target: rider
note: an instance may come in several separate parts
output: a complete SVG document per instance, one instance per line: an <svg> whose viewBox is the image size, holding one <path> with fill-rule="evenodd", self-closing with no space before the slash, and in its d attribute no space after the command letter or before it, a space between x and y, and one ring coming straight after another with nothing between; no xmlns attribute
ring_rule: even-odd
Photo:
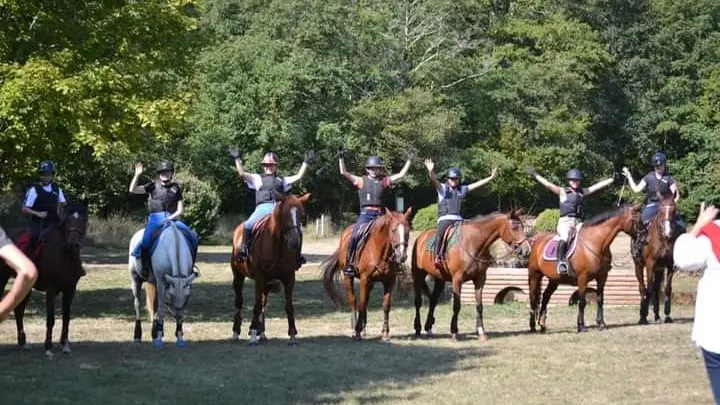
<svg viewBox="0 0 720 405"><path fill-rule="evenodd" d="M431 183L435 188L438 194L438 215L435 248L435 266L439 271L442 267L442 260L441 256L442 238L448 228L458 221L462 221L461 210L462 201L466 197L467 193L485 185L496 176L497 169L493 168L490 176L468 185L460 185L461 175L460 169L453 167L448 170L447 183L440 183L434 171L434 162L430 159L426 159L424 163L427 169Z"/></svg>
<svg viewBox="0 0 720 405"><path fill-rule="evenodd" d="M196 260L198 245L198 237L186 224L178 219L184 214L184 206L181 186L173 180L175 170L173 162L163 161L156 165L157 179L140 186L137 185L144 168L142 163L136 163L134 176L129 187L129 191L134 194L149 194L149 214L142 239L132 252L132 256L141 258L142 264L142 277L147 278L150 271L151 259L150 254L151 242L154 234L172 221L185 235L191 238L191 250L193 266Z"/></svg>
<svg viewBox="0 0 720 405"><path fill-rule="evenodd" d="M633 250L633 255L636 260L642 260L642 251L647 241L648 232L647 225L658 212L660 195L664 196L668 196L672 195L675 203L679 201L680 195L678 186L675 180L668 172L666 167L667 159L663 153L659 152L653 155L650 162L655 169L647 174L636 185L628 168L623 166L623 173L627 179L631 189L635 192L640 192L646 189L645 205L641 214L641 219L644 226L640 227ZM681 218L676 214L674 220L684 229L684 224Z"/></svg>
<svg viewBox="0 0 720 405"><path fill-rule="evenodd" d="M40 163L38 170L40 177L39 183L33 184L26 193L25 200L20 213L31 216L31 223L30 230L31 234L29 243L25 250L28 256L32 257L32 253L38 242L41 238L48 234L51 229L60 222L60 215L64 206L66 205L66 200L63 192L57 183L54 182L54 177L57 171L55 163L48 160Z"/></svg>
<svg viewBox="0 0 720 405"><path fill-rule="evenodd" d="M0 256L16 273L14 282L9 292L0 301L0 324L4 321L12 310L23 301L31 290L38 276L36 267L28 257L24 255L22 251L18 249L7 235L2 227L0 227Z"/></svg>
<svg viewBox="0 0 720 405"><path fill-rule="evenodd" d="M351 262L352 256L358 242L356 236L357 231L362 224L368 223L384 214L383 196L385 191L391 184L400 180L407 174L412 160L412 155L409 155L405 164L399 173L393 174L387 177L382 171L383 163L380 157L376 156L370 156L367 160L365 167L366 175L361 177L355 175L347 171L344 162L345 148L341 147L338 151L339 165L340 173L348 179L358 190L358 194L360 202L360 214L353 226L348 250L346 260L347 264L344 270L346 275L354 275L354 268Z"/></svg>
<svg viewBox="0 0 720 405"><path fill-rule="evenodd" d="M568 265L566 260L567 244L571 234L575 230L577 225L583 221L584 213L583 206L585 197L599 190L612 184L619 177L618 173L611 178L601 181L586 188L581 187L582 173L577 169L571 169L566 173L567 187L562 188L550 182L538 174L533 167L527 169L528 174L559 197L559 202L560 216L556 230L560 239L557 248L557 270L558 274L568 274Z"/></svg>
<svg viewBox="0 0 720 405"><path fill-rule="evenodd" d="M229 152L235 163L236 169L239 175L245 182L249 188L255 190L256 207L250 217L245 221L241 246L238 251L238 260L246 260L248 256L248 246L253 228L258 220L272 212L277 202L277 196L291 192L292 184L302 179L309 165L315 161L315 152L311 150L305 153L304 160L297 174L292 176L280 177L277 173L279 161L278 156L273 152L266 153L261 163L263 168L263 175L246 172L243 166L243 157L237 148L231 148ZM305 257L299 253L298 260L299 266L305 263ZM302 251L302 236L300 244Z"/></svg>

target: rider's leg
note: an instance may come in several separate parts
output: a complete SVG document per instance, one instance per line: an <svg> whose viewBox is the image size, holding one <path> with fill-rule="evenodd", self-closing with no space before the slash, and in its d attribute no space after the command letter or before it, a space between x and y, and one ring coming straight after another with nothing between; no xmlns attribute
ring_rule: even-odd
<svg viewBox="0 0 720 405"><path fill-rule="evenodd" d="M190 243L193 265L196 261L198 248L199 246L199 239L196 233L189 228L182 220L177 219L173 221L177 227L186 237Z"/></svg>
<svg viewBox="0 0 720 405"><path fill-rule="evenodd" d="M136 246L132 254L132 256L141 258L141 274L143 278L147 278L149 275L151 264L151 260L149 252L153 235L155 232L162 228L164 219L168 214L164 212L152 212L148 217L141 242Z"/></svg>
<svg viewBox="0 0 720 405"><path fill-rule="evenodd" d="M636 238L634 248L632 254L634 259L639 262L643 261L642 252L647 241L648 233L648 225L653 218L658 214L658 207L657 203L650 203L644 207L641 216L641 225Z"/></svg>
<svg viewBox="0 0 720 405"><path fill-rule="evenodd" d="M557 270L558 274L568 274L566 259L567 244L572 226L574 222L572 218L566 217L561 217L558 222L557 231L559 238L557 249Z"/></svg>
<svg viewBox="0 0 720 405"><path fill-rule="evenodd" d="M373 215L371 211L367 211L363 210L354 224L352 230L349 243L348 249L346 255L346 266L344 270L346 274L350 275L354 274L354 269L352 261L355 249L356 249L358 241L357 238L357 232L361 225L368 223L377 216Z"/></svg>
<svg viewBox="0 0 720 405"><path fill-rule="evenodd" d="M30 238L26 247L25 248L25 252L28 257L32 258L34 251L36 245L40 237L40 234L43 228L42 220L33 218L30 225Z"/></svg>
<svg viewBox="0 0 720 405"><path fill-rule="evenodd" d="M257 222L259 220L266 215L272 213L275 205L273 202L268 202L257 205L254 211L246 221L244 225L242 241L241 245L238 251L238 257L240 260L244 260L249 256L248 248L251 236L252 229Z"/></svg>
<svg viewBox="0 0 720 405"><path fill-rule="evenodd" d="M453 220L439 220L437 226L435 246L435 266L439 268L441 266L442 260L441 253L444 251L443 246L443 237L450 226L452 226L455 221Z"/></svg>

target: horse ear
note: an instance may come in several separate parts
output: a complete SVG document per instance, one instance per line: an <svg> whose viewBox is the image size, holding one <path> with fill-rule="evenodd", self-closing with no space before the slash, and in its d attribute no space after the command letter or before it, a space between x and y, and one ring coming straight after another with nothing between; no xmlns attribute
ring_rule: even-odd
<svg viewBox="0 0 720 405"><path fill-rule="evenodd" d="M522 207L520 208L515 211L515 215L519 217L520 216L524 214L525 212L523 208Z"/></svg>
<svg viewBox="0 0 720 405"><path fill-rule="evenodd" d="M404 214L405 219L408 220L411 215L413 210L411 206L407 208Z"/></svg>
<svg viewBox="0 0 720 405"><path fill-rule="evenodd" d="M167 283L168 281L168 283L172 282L172 279L169 274L165 273L167 274L164 274L164 277Z"/></svg>
<svg viewBox="0 0 720 405"><path fill-rule="evenodd" d="M385 214L389 214L392 212L386 207L384 207L385 213Z"/></svg>
<svg viewBox="0 0 720 405"><path fill-rule="evenodd" d="M311 195L311 193L308 193L303 195L299 197L298 196L298 200L303 204L305 204L309 199Z"/></svg>

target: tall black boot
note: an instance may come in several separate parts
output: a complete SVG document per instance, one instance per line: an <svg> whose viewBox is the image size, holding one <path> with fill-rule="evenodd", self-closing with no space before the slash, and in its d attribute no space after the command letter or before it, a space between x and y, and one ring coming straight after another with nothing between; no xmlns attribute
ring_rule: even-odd
<svg viewBox="0 0 720 405"><path fill-rule="evenodd" d="M351 238L349 242L348 250L346 256L346 266L344 270L344 273L349 276L354 276L354 267L352 263L353 258L354 254L354 251L356 247L355 235L351 235Z"/></svg>
<svg viewBox="0 0 720 405"><path fill-rule="evenodd" d="M300 267L306 263L306 259L305 258L302 254L303 236L301 232L299 237L300 239L299 245L298 256L297 260L298 264L296 271L299 270Z"/></svg>
<svg viewBox="0 0 720 405"><path fill-rule="evenodd" d="M643 224L637 235L633 248L632 255L635 261L639 263L643 263L643 257L642 253L646 243L647 239L647 225Z"/></svg>
<svg viewBox="0 0 720 405"><path fill-rule="evenodd" d="M149 248L143 248L141 251L141 277L147 281L151 272L151 257Z"/></svg>
<svg viewBox="0 0 720 405"><path fill-rule="evenodd" d="M249 244L252 231L252 229L243 228L243 235L241 245L238 251L238 259L242 261L246 260L249 254L248 249Z"/></svg>
<svg viewBox="0 0 720 405"><path fill-rule="evenodd" d="M567 242L560 240L557 247L557 270L558 274L565 275L568 273L568 265L566 260L567 246Z"/></svg>

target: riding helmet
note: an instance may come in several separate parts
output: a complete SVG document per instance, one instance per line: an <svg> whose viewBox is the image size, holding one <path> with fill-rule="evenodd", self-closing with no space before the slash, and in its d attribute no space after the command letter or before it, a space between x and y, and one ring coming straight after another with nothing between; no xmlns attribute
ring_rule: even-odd
<svg viewBox="0 0 720 405"><path fill-rule="evenodd" d="M263 166L264 165L278 165L279 163L279 159L277 155L273 152L269 152L267 153L266 153L262 161Z"/></svg>
<svg viewBox="0 0 720 405"><path fill-rule="evenodd" d="M365 167L366 168L382 168L383 164L382 159L378 156L370 156L367 160Z"/></svg>
<svg viewBox="0 0 720 405"><path fill-rule="evenodd" d="M658 166L663 165L666 163L667 159L664 153L658 152L659 153L654 154L651 160L651 162L653 166Z"/></svg>
<svg viewBox="0 0 720 405"><path fill-rule="evenodd" d="M175 169L174 170L174 165L172 162L166 161L162 161L156 165L156 172L159 173L165 171L169 171L174 173Z"/></svg>
<svg viewBox="0 0 720 405"><path fill-rule="evenodd" d="M582 180L582 173L577 169L572 169L567 172L566 177L567 180Z"/></svg>
<svg viewBox="0 0 720 405"><path fill-rule="evenodd" d="M461 172L459 168L451 167L448 171L447 177L450 179L457 179L461 178Z"/></svg>
<svg viewBox="0 0 720 405"><path fill-rule="evenodd" d="M56 174L56 166L54 162L49 160L45 161L43 161L39 164L38 171L39 173L43 173L48 172L54 174Z"/></svg>

